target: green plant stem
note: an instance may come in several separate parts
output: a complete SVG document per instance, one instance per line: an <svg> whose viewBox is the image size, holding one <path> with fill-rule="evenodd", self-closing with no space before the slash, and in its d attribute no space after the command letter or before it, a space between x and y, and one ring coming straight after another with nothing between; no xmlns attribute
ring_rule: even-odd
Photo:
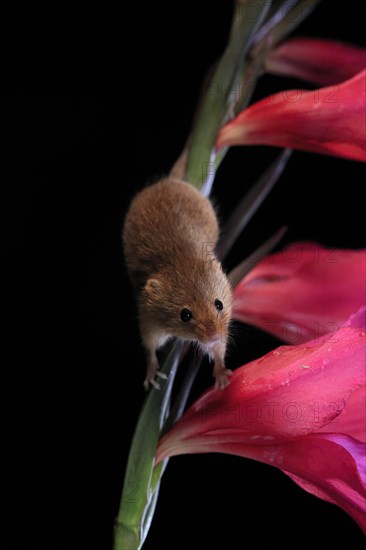
<svg viewBox="0 0 366 550"><path fill-rule="evenodd" d="M150 486L154 463L154 459L156 448L160 435L161 428L168 412L171 390L182 348L182 342L176 342L173 346L161 369L164 374L168 376L168 380L161 382L161 390L151 388L142 408L137 424L130 451L119 512L115 524L114 550L139 550L143 541L143 533L144 519L147 509L151 504L153 496Z"/></svg>
<svg viewBox="0 0 366 550"><path fill-rule="evenodd" d="M208 89L203 105L192 132L186 168L185 179L199 189L204 183L210 171L210 164L212 160L212 152L216 139L217 132L222 125L228 109L227 101L236 75L241 66L250 46L250 40L262 22L270 6L270 2L266 0L256 0L257 16L250 19L244 16L233 28L228 45L217 66ZM242 2L243 9L246 3L254 2Z"/></svg>

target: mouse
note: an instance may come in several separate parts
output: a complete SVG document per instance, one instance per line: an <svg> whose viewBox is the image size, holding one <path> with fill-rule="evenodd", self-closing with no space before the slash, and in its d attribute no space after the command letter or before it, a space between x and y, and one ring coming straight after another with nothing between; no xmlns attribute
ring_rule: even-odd
<svg viewBox="0 0 366 550"><path fill-rule="evenodd" d="M160 390L159 378L167 378L160 370L156 352L170 339L179 338L193 343L198 350L213 361L213 373L216 388L226 388L232 371L224 367L232 310L232 289L215 251L219 236L218 219L212 202L190 183L171 175L143 188L132 200L123 223L122 237L125 265L136 292L139 323L142 342L146 351L147 367L144 385L147 390L151 385Z"/></svg>

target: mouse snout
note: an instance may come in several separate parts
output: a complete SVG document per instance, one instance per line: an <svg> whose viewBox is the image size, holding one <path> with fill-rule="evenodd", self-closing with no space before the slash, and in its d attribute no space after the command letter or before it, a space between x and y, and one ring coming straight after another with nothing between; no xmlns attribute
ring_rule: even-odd
<svg viewBox="0 0 366 550"><path fill-rule="evenodd" d="M204 343L209 343L221 340L222 338L222 331L220 331L220 327L212 321L201 321L197 327L197 331L199 340Z"/></svg>

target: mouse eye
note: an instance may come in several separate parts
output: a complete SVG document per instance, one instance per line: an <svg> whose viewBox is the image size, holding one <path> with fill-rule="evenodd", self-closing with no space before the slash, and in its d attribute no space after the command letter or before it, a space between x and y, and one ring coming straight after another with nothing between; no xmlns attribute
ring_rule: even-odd
<svg viewBox="0 0 366 550"><path fill-rule="evenodd" d="M215 305L216 309L220 311L223 310L223 305L221 301L217 299L216 299L214 303L215 303Z"/></svg>
<svg viewBox="0 0 366 550"><path fill-rule="evenodd" d="M187 322L189 322L192 318L193 316L191 311L185 308L181 310L180 316L181 320L186 323Z"/></svg>

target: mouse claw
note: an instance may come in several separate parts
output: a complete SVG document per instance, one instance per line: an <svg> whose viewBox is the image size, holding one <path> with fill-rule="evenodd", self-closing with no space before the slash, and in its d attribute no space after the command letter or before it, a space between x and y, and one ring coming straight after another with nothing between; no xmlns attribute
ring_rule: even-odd
<svg viewBox="0 0 366 550"><path fill-rule="evenodd" d="M156 376L164 380L168 380L168 376L162 372L161 371L157 371L156 374Z"/></svg>
<svg viewBox="0 0 366 550"><path fill-rule="evenodd" d="M223 369L214 374L215 378L215 389L220 389L222 390L227 387L230 383L229 377L232 375L232 371L228 369Z"/></svg>
<svg viewBox="0 0 366 550"><path fill-rule="evenodd" d="M159 384L156 380L152 379L154 380L150 380L150 383L155 389L160 390L161 388Z"/></svg>
<svg viewBox="0 0 366 550"><path fill-rule="evenodd" d="M153 378L146 378L144 382L144 387L147 392L151 384L155 389L159 390L161 389L159 383Z"/></svg>

